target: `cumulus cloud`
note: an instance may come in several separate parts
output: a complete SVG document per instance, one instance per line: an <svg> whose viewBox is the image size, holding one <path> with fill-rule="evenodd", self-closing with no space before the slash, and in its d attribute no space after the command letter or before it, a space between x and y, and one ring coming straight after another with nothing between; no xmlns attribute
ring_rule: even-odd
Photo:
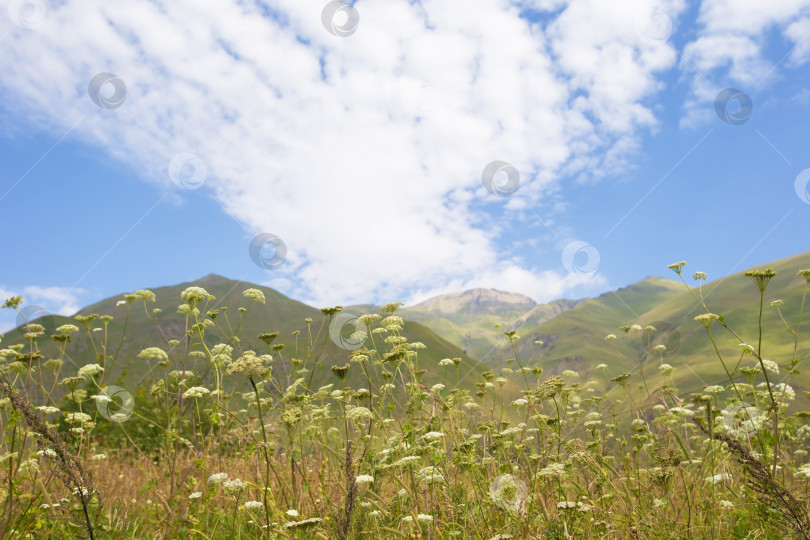
<svg viewBox="0 0 810 540"><path fill-rule="evenodd" d="M563 295L574 286L605 283L601 275L572 276L559 269L539 269L515 259L509 244L498 241L499 230L482 227L494 207L509 214L560 202L548 197L564 178L592 179L627 171L641 135L657 125L651 106L662 87L658 75L676 64L676 52L667 38L685 2L630 0L618 3L595 0L508 2L501 0L472 0L461 5L443 0L370 0L355 4L361 20L355 34L342 39L327 32L320 21L324 2L293 0L255 2L130 1L66 0L50 7L40 26L32 30L7 23L0 86L7 104L59 135L68 129L139 170L145 178L169 190L175 188L166 171L173 157L185 151L201 157L208 174L204 187L246 230L245 244L256 233L269 232L282 238L288 247L287 259L268 281L291 295L319 304L388 300L421 291L483 286L519 291L539 299ZM493 160L506 160L521 173L519 194L508 200L494 198L481 185L481 171ZM87 97L89 81L99 72L115 73L127 86L122 106L104 110ZM526 9L545 12L535 20L521 15ZM104 86L102 98L113 99L112 85Z"/></svg>
<svg viewBox="0 0 810 540"><path fill-rule="evenodd" d="M805 64L810 58L810 0L781 0L777 2L765 2L757 0L705 0L701 3L698 19L698 33L696 39L686 44L679 66L692 79L692 95L685 102L686 113L682 121L684 126L693 126L711 116L711 108L704 105L712 102L723 89L736 84L742 91L752 95L758 90L775 84L780 78L780 64L784 61L784 67L794 67ZM775 35L782 38L780 45L789 48L784 58L770 58L766 51L772 44Z"/></svg>
<svg viewBox="0 0 810 540"><path fill-rule="evenodd" d="M80 310L80 297L85 293L85 289L51 286L36 286L32 285L16 290L0 286L0 301L16 296L23 296L23 302L19 309L27 319L36 318L51 314L69 316L74 314ZM18 326L18 315L15 311L8 309L0 310L0 331L7 331Z"/></svg>

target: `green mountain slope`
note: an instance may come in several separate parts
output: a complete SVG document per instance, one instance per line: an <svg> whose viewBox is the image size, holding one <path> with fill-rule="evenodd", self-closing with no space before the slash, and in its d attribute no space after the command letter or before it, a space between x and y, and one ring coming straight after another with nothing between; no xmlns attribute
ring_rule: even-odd
<svg viewBox="0 0 810 540"><path fill-rule="evenodd" d="M126 387L148 379L146 361L136 357L144 348L157 346L169 352L168 340L180 340L172 355L176 362L175 369L191 370L200 375L211 372L206 359L187 358L185 353L186 335L185 316L177 314L181 291L192 286L202 287L216 298L201 310L204 318L205 311L219 309L215 325L206 329L206 342L209 348L228 339L236 328L239 343L230 342L235 350L253 350L260 354L268 353L268 346L258 339L258 333L280 332L274 343L286 346L282 351L272 353L274 357L305 359L304 367L312 366L316 359L323 365L315 370L312 383L315 388L330 383L340 383L330 370L331 366L345 364L349 358L350 350L337 346L340 334L346 340L356 328L350 324L334 333L336 340L331 339L328 319L320 310L291 299L272 289L215 275L210 275L193 282L151 289L156 294L156 303L148 302L145 310L141 300L134 303L128 320L124 308L115 306L124 296L109 298L80 310L79 315L99 314L114 316L108 327L107 357L114 356L104 380ZM480 374L487 368L427 327L416 322L406 321L403 333L410 342L422 342L426 348L418 351L420 368L427 369L422 381L426 385L455 380L437 367L442 358L462 358L461 371L471 373L460 385L473 393L476 389L472 381L481 381ZM105 332L92 332L96 342L95 349L83 327L68 346L62 375L72 375L82 365L98 362L96 349L104 338ZM265 294L266 304L253 303L240 324L240 307L248 307L250 301L241 295L247 288L257 288ZM73 317L49 316L32 322L42 323L48 335L60 324L75 324L81 327ZM352 365L345 383L355 388L369 386L360 368ZM38 343L46 358L57 357L57 346L45 336ZM19 328L7 333L3 340L2 347L26 342ZM297 376L285 370L276 372L283 385ZM374 340L382 353L385 347L383 336L375 335ZM310 358L305 357L311 337L315 354ZM91 327L103 329L103 324L97 319ZM313 320L309 326L305 321L308 317ZM126 339L121 340L126 325ZM371 381L377 386L385 381Z"/></svg>
<svg viewBox="0 0 810 540"><path fill-rule="evenodd" d="M639 374L642 361L650 390L668 382L678 388L682 395L701 391L706 385L727 384L727 377L704 328L693 319L704 311L682 283L662 278L647 278L635 284L584 302L572 309L533 328L524 327L519 332L518 350L524 365L543 367L545 374L557 374L567 369L578 371L583 382L590 380L596 391L622 392L610 379L625 372L634 373L631 382L636 388L643 383ZM804 278L796 275L799 269L810 268L810 252L752 268L773 267L777 274L767 287L763 311L762 357L775 360L782 368L775 382L789 382L802 400L800 390L810 390L810 379L801 363L798 368L801 374L788 377L786 367L793 357L794 335L787 332L777 310L769 305L772 300L783 300L782 314L793 328L798 323L805 283ZM755 284L741 272L702 285L702 293L711 312L723 315L730 327L740 335L740 340L717 324L712 330L730 372L736 368L740 355L739 340L758 347L759 292ZM505 366L515 356L508 347L501 347L487 363L497 370ZM656 327L656 332L622 332L618 327L633 324ZM671 380L664 380L657 368L663 362L675 367ZM799 345L797 358L807 360L809 343L805 338ZM687 283L697 285L688 266L683 270ZM658 343L668 347L660 359L654 348ZM810 328L805 312L802 334L806 336ZM753 366L752 357L746 356L740 366ZM618 338L612 342L604 340L609 333ZM602 362L608 366L603 370L595 369ZM537 339L545 342L541 346L533 344Z"/></svg>
<svg viewBox="0 0 810 540"><path fill-rule="evenodd" d="M460 347L473 357L483 359L504 343L503 338L493 327L497 324L506 329L514 329L528 325L536 325L574 307L579 301L561 300L541 305L523 295L490 289L473 289L462 292L441 295L402 310L403 316L426 325L449 341Z"/></svg>
<svg viewBox="0 0 810 540"><path fill-rule="evenodd" d="M588 370L589 366L618 359L620 355L605 344L605 334L617 332L618 326L634 320L640 314L678 295L679 287L676 282L662 278L647 278L632 285L580 303L571 309L537 325L525 325L516 332L520 339L517 346L521 358L530 365L539 365L549 373L559 373L566 369L579 370ZM508 347L501 347L489 363L496 368L503 367L513 355ZM534 345L537 340L544 342L542 346Z"/></svg>

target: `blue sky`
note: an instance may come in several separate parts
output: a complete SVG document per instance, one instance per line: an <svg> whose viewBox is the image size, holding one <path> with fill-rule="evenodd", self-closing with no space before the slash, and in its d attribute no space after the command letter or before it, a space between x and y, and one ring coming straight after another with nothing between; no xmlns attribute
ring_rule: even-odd
<svg viewBox="0 0 810 540"><path fill-rule="evenodd" d="M810 111L810 0L666 2L574 0L476 1L453 7L451 2L357 1L358 26L340 36L347 5L310 0L202 7L181 1L162 7L140 0L122 6L68 0L62 3L9 1L0 19L0 163L0 215L3 223L1 291L63 315L114 294L192 280L211 272L270 286L315 306L418 299L477 286L521 292L538 300L596 295L652 275L667 275L666 265L682 259L714 278L807 250L810 205L802 171L809 169ZM520 184L513 195L499 198L483 187L482 171L496 159L514 166ZM248 245L261 232L278 236L288 249L284 260L265 268L250 258ZM736 125L720 119L714 99L726 88L740 89L754 106ZM111 102L113 86L90 83L98 73L111 73L124 82L123 103ZM331 7L337 27L327 28L322 14ZM3 311L0 330L14 326L14 317ZM182 180L197 171L196 190ZM187 164L173 179L169 164ZM740 103L731 99L725 112L734 115Z"/></svg>

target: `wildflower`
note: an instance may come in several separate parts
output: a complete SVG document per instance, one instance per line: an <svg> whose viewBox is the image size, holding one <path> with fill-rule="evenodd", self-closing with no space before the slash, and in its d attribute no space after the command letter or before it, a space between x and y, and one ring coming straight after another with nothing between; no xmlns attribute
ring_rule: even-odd
<svg viewBox="0 0 810 540"><path fill-rule="evenodd" d="M228 480L229 476L228 473L222 472L221 473L217 473L212 475L208 478L208 482L211 483L217 484L221 483L226 480Z"/></svg>
<svg viewBox="0 0 810 540"><path fill-rule="evenodd" d="M262 355L258 357L254 354L247 354L252 351L246 351L245 355L240 357L227 368L226 373L231 374L237 374L252 378L263 378L269 374L272 368L269 364L272 360L271 355Z"/></svg>
<svg viewBox="0 0 810 540"><path fill-rule="evenodd" d="M393 464L395 466L402 466L409 465L415 462L418 462L421 458L418 456L407 456L402 458Z"/></svg>
<svg viewBox="0 0 810 540"><path fill-rule="evenodd" d="M538 471L537 476L541 477L552 478L563 478L565 475L565 465L561 463L556 463L552 462L542 469Z"/></svg>
<svg viewBox="0 0 810 540"><path fill-rule="evenodd" d="M630 326L630 330L635 331L642 331L642 327L641 326L637 324L634 324Z"/></svg>
<svg viewBox="0 0 810 540"><path fill-rule="evenodd" d="M776 274L772 268L767 268L763 270L745 271L744 275L750 278L757 286L761 293L764 293L766 287L769 282Z"/></svg>
<svg viewBox="0 0 810 540"><path fill-rule="evenodd" d="M344 380L351 364L347 363L342 366L335 366L337 365L331 367L331 371L342 381Z"/></svg>
<svg viewBox="0 0 810 540"><path fill-rule="evenodd" d="M743 351L744 355L745 353L752 354L755 352L754 347L745 343L739 343L738 346Z"/></svg>
<svg viewBox="0 0 810 540"><path fill-rule="evenodd" d="M388 384L385 384L380 387L381 391L395 390L395 385L390 383L386 383Z"/></svg>
<svg viewBox="0 0 810 540"><path fill-rule="evenodd" d="M255 302L256 301L265 304L265 297L262 291L258 289L253 288L249 288L243 292L243 296Z"/></svg>
<svg viewBox="0 0 810 540"><path fill-rule="evenodd" d="M183 399L198 398L202 398L209 394L211 391L204 387L199 387L195 386L188 389L182 395Z"/></svg>
<svg viewBox="0 0 810 540"><path fill-rule="evenodd" d="M666 504L666 502L662 499L655 498L653 502L654 507L659 508L664 507Z"/></svg>
<svg viewBox="0 0 810 540"><path fill-rule="evenodd" d="M309 519L297 521L290 522L284 525L288 529L294 529L301 528L305 529L318 524L324 520L321 518L309 518Z"/></svg>
<svg viewBox="0 0 810 540"><path fill-rule="evenodd" d="M436 393L439 392L445 388L445 386L446 385L438 383L440 384L436 384L431 387L431 391L432 393Z"/></svg>
<svg viewBox="0 0 810 540"><path fill-rule="evenodd" d="M674 369L671 365L664 363L665 364L661 364L658 368L662 376L667 376L671 375L674 370Z"/></svg>
<svg viewBox="0 0 810 540"><path fill-rule="evenodd" d="M65 415L65 421L69 423L78 423L85 424L91 422L92 418L88 414L79 412L75 412L73 413L69 413Z"/></svg>
<svg viewBox="0 0 810 540"><path fill-rule="evenodd" d="M180 295L181 299L186 301L189 305L194 306L200 302L214 298L206 290L200 287L190 287L182 291Z"/></svg>
<svg viewBox="0 0 810 540"><path fill-rule="evenodd" d="M290 509L285 512L287 516L294 518L295 518L299 517L299 513L295 510L294 509Z"/></svg>
<svg viewBox="0 0 810 540"><path fill-rule="evenodd" d="M558 510L559 509L572 509L577 507L577 503L576 502L568 501L559 501L557 505Z"/></svg>
<svg viewBox="0 0 810 540"><path fill-rule="evenodd" d="M605 340L609 341L613 341L617 339L617 336L614 334L608 334L605 338Z"/></svg>
<svg viewBox="0 0 810 540"><path fill-rule="evenodd" d="M802 269L797 272L797 275L803 276L808 284L809 282L810 284L810 269Z"/></svg>
<svg viewBox="0 0 810 540"><path fill-rule="evenodd" d="M407 523L412 523L413 521L413 520L412 516L405 516L400 520Z"/></svg>
<svg viewBox="0 0 810 540"><path fill-rule="evenodd" d="M83 377L96 375L105 370L99 364L88 364L81 367L78 371L78 375Z"/></svg>
<svg viewBox="0 0 810 540"><path fill-rule="evenodd" d="M258 509L259 509L263 508L263 504L262 502L253 500L254 501L248 501L244 503L243 508L247 510Z"/></svg>
<svg viewBox="0 0 810 540"><path fill-rule="evenodd" d="M573 370L565 370L562 372L563 376L574 378L579 377L579 373Z"/></svg>
<svg viewBox="0 0 810 540"><path fill-rule="evenodd" d="M373 418L373 414L368 408L364 407L355 407L346 412L346 420L359 420L363 418Z"/></svg>
<svg viewBox="0 0 810 540"><path fill-rule="evenodd" d="M432 522L434 518L430 515L426 514L418 514L417 519L419 521Z"/></svg>
<svg viewBox="0 0 810 540"><path fill-rule="evenodd" d="M780 299L776 299L778 300L773 300L770 304L771 307L779 307L783 306L784 302Z"/></svg>
<svg viewBox="0 0 810 540"><path fill-rule="evenodd" d="M779 367L777 363L771 360L762 359L761 362L767 372L774 374L779 374Z"/></svg>
<svg viewBox="0 0 810 540"><path fill-rule="evenodd" d="M371 483L374 481L374 477L369 475L360 475L355 478L355 482L358 484Z"/></svg>
<svg viewBox="0 0 810 540"><path fill-rule="evenodd" d="M672 270L677 274L680 275L682 271L683 266L686 266L686 262L685 261L681 261L681 262L671 264L666 267Z"/></svg>
<svg viewBox="0 0 810 540"><path fill-rule="evenodd" d="M717 484L725 480L731 480L731 475L727 473L722 473L716 475L705 478L705 482L713 484Z"/></svg>
<svg viewBox="0 0 810 540"><path fill-rule="evenodd" d="M434 466L428 466L419 470L416 474L416 476L420 483L428 485L440 483L443 483L445 480L441 470Z"/></svg>
<svg viewBox="0 0 810 540"><path fill-rule="evenodd" d="M694 411L692 411L686 408L682 407L673 407L669 409L669 412L678 416L692 416L694 415Z"/></svg>
<svg viewBox="0 0 810 540"><path fill-rule="evenodd" d="M27 473L31 474L39 472L39 467L36 459L30 458L19 463L18 470L21 473Z"/></svg>
<svg viewBox="0 0 810 540"><path fill-rule="evenodd" d="M394 313L397 309L403 305L405 305L401 302L392 302L385 305L381 308L380 309L381 312L386 313Z"/></svg>
<svg viewBox="0 0 810 540"><path fill-rule="evenodd" d="M693 279L696 280L706 280L708 276L707 275L706 273L702 272L697 272L693 275Z"/></svg>
<svg viewBox="0 0 810 540"><path fill-rule="evenodd" d="M445 358L441 360L440 359L439 366L453 366L454 364L453 360L449 358Z"/></svg>
<svg viewBox="0 0 810 540"><path fill-rule="evenodd" d="M659 344L653 347L654 352L656 352L661 353L666 352L667 349L665 345L661 344Z"/></svg>
<svg viewBox="0 0 810 540"><path fill-rule="evenodd" d="M137 356L138 358L145 359L151 359L161 361L169 361L168 354L161 349L157 347L150 347L142 350Z"/></svg>
<svg viewBox="0 0 810 540"><path fill-rule="evenodd" d="M90 489L86 487L77 487L73 489L73 494L76 495L81 495L81 496L86 498L87 497L91 494L91 489Z"/></svg>
<svg viewBox="0 0 810 540"><path fill-rule="evenodd" d="M61 411L60 410L60 409L56 407L48 406L39 406L35 408L45 413L46 414L53 414Z"/></svg>
<svg viewBox="0 0 810 540"><path fill-rule="evenodd" d="M730 509L734 508L734 504L731 502L727 500L720 500L718 503L718 507L721 509L725 510L726 509Z"/></svg>
<svg viewBox="0 0 810 540"><path fill-rule="evenodd" d="M528 400L527 400L523 398L520 398L513 401L512 401L511 405L515 407L520 407L528 405Z"/></svg>
<svg viewBox="0 0 810 540"><path fill-rule="evenodd" d="M56 328L56 332L62 334L69 334L74 333L79 331L79 328L77 326L70 324L66 324L60 326Z"/></svg>
<svg viewBox="0 0 810 540"><path fill-rule="evenodd" d="M100 454L96 454L91 457L91 459L98 461L102 460L107 459L108 456L106 454L102 453Z"/></svg>
<svg viewBox="0 0 810 540"><path fill-rule="evenodd" d="M631 374L629 373L624 373L616 377L610 379L612 383L613 382L614 382L618 384L623 384L630 378Z"/></svg>
<svg viewBox="0 0 810 540"><path fill-rule="evenodd" d="M704 392L708 394L717 394L721 393L726 390L725 389L724 387L717 385L711 385L704 388Z"/></svg>
<svg viewBox="0 0 810 540"><path fill-rule="evenodd" d="M714 322L720 318L720 316L716 314L710 313L706 313L694 317L694 320L698 322L706 328L707 330L710 329Z"/></svg>

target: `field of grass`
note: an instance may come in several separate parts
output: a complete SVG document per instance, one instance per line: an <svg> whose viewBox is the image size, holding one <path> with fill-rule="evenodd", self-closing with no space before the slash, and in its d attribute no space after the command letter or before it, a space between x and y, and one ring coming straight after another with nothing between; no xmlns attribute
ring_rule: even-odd
<svg viewBox="0 0 810 540"><path fill-rule="evenodd" d="M397 302L362 316L352 335L329 333L340 307L316 311L267 289L235 286L213 277L206 284L140 291L83 311L73 319L49 317L4 336L0 350L0 538L475 538L810 538L808 514L810 412L797 408L807 351L805 305L810 273L789 259L775 275L765 269L729 278L734 297L717 302L680 263L671 267L681 284L655 279L575 307L524 332L500 329L507 353L486 366L418 323L403 321ZM680 367L668 364L673 342L648 323L678 319ZM699 386L684 374L691 355L700 360L689 366L712 383ZM591 319L615 325L609 335L575 323ZM22 299L14 296L2 306L22 313ZM573 349L587 345L590 356L566 354L566 342ZM629 306L638 316L630 322L622 311ZM605 365L593 365L593 354L605 357Z"/></svg>

